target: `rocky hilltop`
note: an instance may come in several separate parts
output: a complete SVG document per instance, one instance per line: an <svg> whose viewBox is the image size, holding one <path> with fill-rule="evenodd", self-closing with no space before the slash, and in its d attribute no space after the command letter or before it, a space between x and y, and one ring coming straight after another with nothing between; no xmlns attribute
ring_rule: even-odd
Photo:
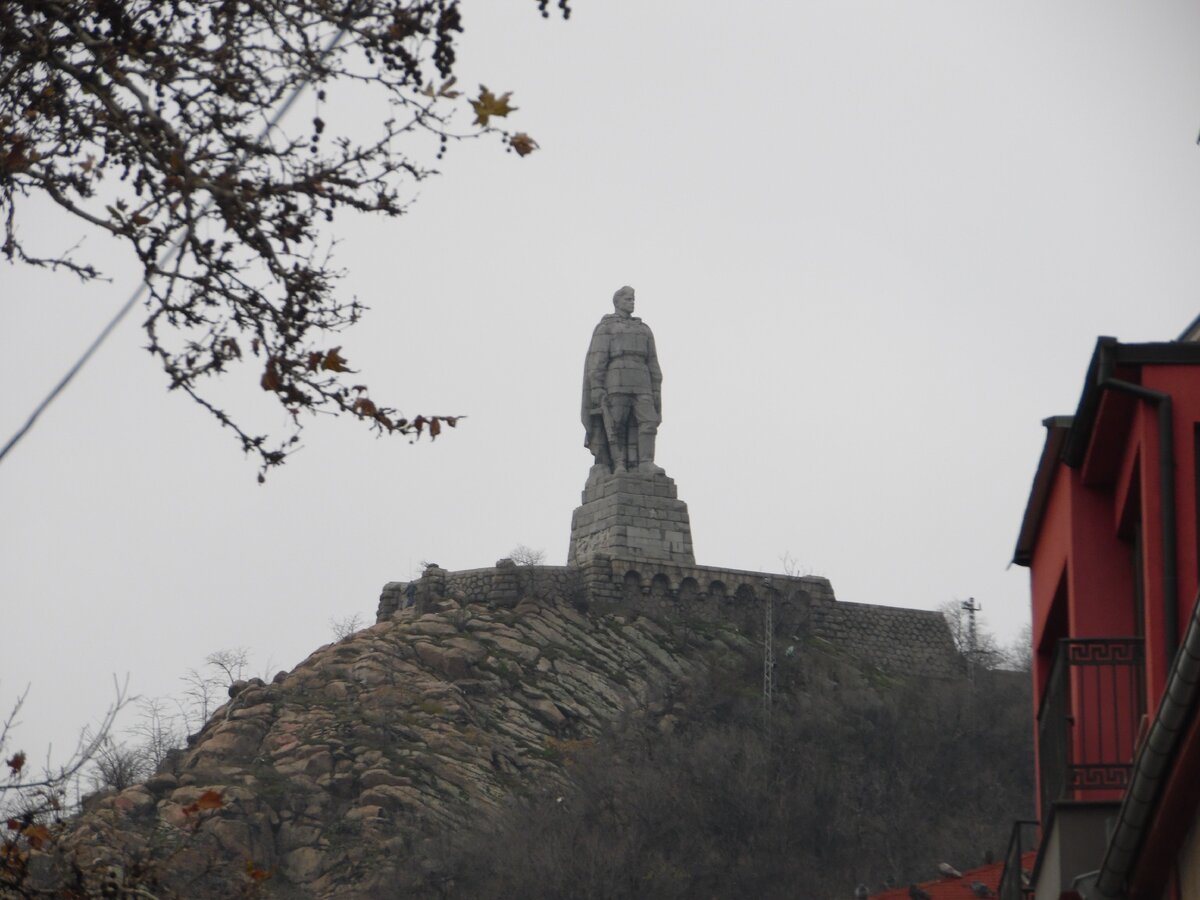
<svg viewBox="0 0 1200 900"><path fill-rule="evenodd" d="M634 711L657 716L669 728L671 700L705 663L706 653L749 653L750 639L728 629L673 634L649 618L617 615L589 616L560 601L527 598L505 611L448 599L399 611L388 620L321 648L289 674L280 673L269 685L257 679L231 686L231 696L171 766L144 783L93 802L65 847L121 865L130 879L138 869L183 896L228 896L246 887L254 870L272 874L258 886L268 895L355 898L395 896L423 885L422 844L435 834L477 819L520 786L563 778L563 744L597 733L608 722ZM216 808L197 802L212 792L222 799Z"/></svg>
<svg viewBox="0 0 1200 900"><path fill-rule="evenodd" d="M762 633L746 626L757 614L739 624L642 614L629 609L583 610L562 597L528 592L503 608L458 597L429 596L336 643L322 647L290 673L233 684L228 701L151 780L93 800L54 851L60 864L41 868L44 885L74 876L93 882L104 874L159 897L228 897L365 898L431 895L438 880L436 844L457 829L478 828L510 798L568 782L571 751L625 718L639 717L653 733L669 734L687 714L693 693L709 671L732 660L762 666ZM863 683L883 671L819 624L827 619L841 629L845 620L806 612L800 619L776 615L777 654L826 658L829 686ZM924 649L927 665L953 671L955 658L943 626L940 650ZM897 627L912 629L912 620L899 617Z"/></svg>

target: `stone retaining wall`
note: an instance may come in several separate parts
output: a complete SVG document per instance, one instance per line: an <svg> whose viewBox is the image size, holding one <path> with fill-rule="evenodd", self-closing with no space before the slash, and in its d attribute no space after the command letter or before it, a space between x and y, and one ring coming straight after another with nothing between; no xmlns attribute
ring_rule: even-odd
<svg viewBox="0 0 1200 900"><path fill-rule="evenodd" d="M493 606L513 606L522 595L557 596L575 600L580 593L580 572L572 567L534 566L518 566L510 560L500 560L495 567L450 572L434 565L427 568L420 579L409 582L390 582L383 587L377 611L377 622L386 619L400 609L427 601L447 597L470 603L486 603Z"/></svg>
<svg viewBox="0 0 1200 900"><path fill-rule="evenodd" d="M836 601L830 581L820 576L792 576L721 568L611 559L599 555L578 566L521 566L503 559L494 567L450 572L432 565L414 582L388 582L381 594L376 621L383 621L405 606L420 606L445 598L500 607L514 606L526 594L556 599L599 612L623 612L649 616L664 622L725 624L748 634L762 634L768 600L770 604L776 640L788 646L815 642L831 651L850 655L889 673L953 677L963 672L963 660L955 649L942 616L937 612Z"/></svg>

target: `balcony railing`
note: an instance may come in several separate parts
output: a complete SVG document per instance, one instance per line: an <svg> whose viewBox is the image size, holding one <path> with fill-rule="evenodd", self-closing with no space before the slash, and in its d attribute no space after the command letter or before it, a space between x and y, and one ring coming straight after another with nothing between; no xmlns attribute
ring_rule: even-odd
<svg viewBox="0 0 1200 900"><path fill-rule="evenodd" d="M1060 640L1038 714L1038 756L1043 822L1048 821L1054 801L1066 799L1108 799L1100 792L1121 793L1129 782L1139 725L1144 712L1143 647L1141 638L1093 638Z"/></svg>
<svg viewBox="0 0 1200 900"><path fill-rule="evenodd" d="M1037 821L1019 820L1014 822L1004 861L1004 869L999 883L998 896L999 900L1025 900L1032 892L1028 882L1029 870L1032 866L1032 853L1037 845Z"/></svg>

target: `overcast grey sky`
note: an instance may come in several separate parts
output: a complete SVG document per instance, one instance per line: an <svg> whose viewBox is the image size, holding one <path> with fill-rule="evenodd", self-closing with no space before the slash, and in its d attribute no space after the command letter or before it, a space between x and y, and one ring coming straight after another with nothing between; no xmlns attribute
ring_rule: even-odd
<svg viewBox="0 0 1200 900"><path fill-rule="evenodd" d="M37 758L50 741L60 748L107 704L113 672L148 696L178 691L180 674L218 647L247 646L259 670L290 668L330 637L329 617L372 616L381 585L413 576L423 559L454 569L491 565L519 542L545 550L549 564L565 563L570 521L591 462L578 419L579 381L589 334L621 283L636 286L639 314L655 330L665 381L658 457L689 506L698 563L778 572L787 553L806 571L829 577L840 600L928 608L975 596L989 625L1007 640L1027 617L1026 570L1007 568L1048 415L1073 412L1097 334L1133 341L1173 339L1196 314L1200 267L1200 8L1190 2L763 2L735 5L679 0L575 0L571 21L540 19L531 0L466 0L460 82L514 92L514 129L531 132L543 148L524 160L483 143L454 147L406 218L339 222L337 258L349 272L343 287L373 308L342 346L378 398L415 412L468 416L434 444L374 439L353 422L313 421L303 450L259 488L254 466L198 407L167 393L133 315L0 468L0 703L33 683L18 742ZM68 277L0 267L1 438L6 439L136 285L137 270L89 238L114 280L83 288ZM228 381L233 404L271 416L250 366ZM50 216L26 222L27 233L73 243L83 232ZM380 115L346 101L347 115Z"/></svg>

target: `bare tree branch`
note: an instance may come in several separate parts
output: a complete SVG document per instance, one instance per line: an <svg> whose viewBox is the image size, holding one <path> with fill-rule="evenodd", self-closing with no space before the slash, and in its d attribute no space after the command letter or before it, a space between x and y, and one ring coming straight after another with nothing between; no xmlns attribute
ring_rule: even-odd
<svg viewBox="0 0 1200 900"><path fill-rule="evenodd" d="M128 677L123 683L113 676L114 698L96 726L82 729L74 749L63 763L52 763L50 747L40 776L29 778L26 754L19 750L6 760L7 774L0 781L0 813L18 807L23 814L38 814L62 809L67 789L82 771L98 757L109 740L115 722L119 714L131 701L128 691ZM28 695L28 686L15 702L0 731L0 755L7 755L12 733L17 723L17 716Z"/></svg>
<svg viewBox="0 0 1200 900"><path fill-rule="evenodd" d="M339 298L325 230L344 211L401 216L417 183L435 173L429 164L404 150L409 140L425 133L439 142L438 159L452 141L494 132L522 157L537 145L528 135L508 133L494 124L513 111L508 98L482 88L474 100L455 89L456 38L464 26L457 0L131 0L127 2L12 0L0 6L0 206L4 211L3 253L12 261L67 269L86 281L99 273L72 248L50 256L25 250L18 217L28 200L44 195L77 220L116 238L134 253L144 271L149 349L176 387L205 407L260 463L260 477L295 449L305 413L351 414L382 434L436 435L458 417L405 415L374 400L349 366L333 336L357 321L366 309L356 300ZM269 394L290 414L291 428L280 436L260 432L210 398L208 379L234 371ZM326 109L328 92L352 89L363 112L348 124ZM316 116L284 127L282 115L303 90L314 90ZM471 128L454 128L455 107L467 102L475 115Z"/></svg>

